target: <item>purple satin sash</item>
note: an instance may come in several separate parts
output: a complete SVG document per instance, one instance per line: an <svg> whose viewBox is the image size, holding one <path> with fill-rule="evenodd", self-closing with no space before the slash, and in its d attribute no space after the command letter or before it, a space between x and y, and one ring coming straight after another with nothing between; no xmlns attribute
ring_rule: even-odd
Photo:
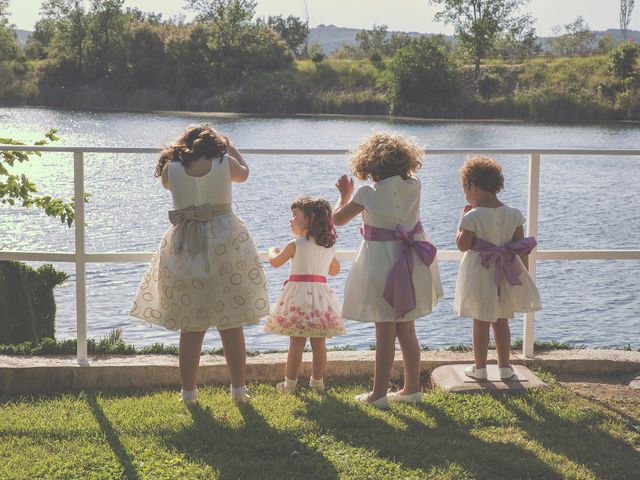
<svg viewBox="0 0 640 480"><path fill-rule="evenodd" d="M490 264L495 262L496 267L494 281L498 289L498 296L500 296L500 288L505 276L511 285L523 285L519 278L522 269L516 259L516 256L528 254L536 247L537 243L534 237L527 237L521 240L509 242L501 246L497 246L491 243L476 237L473 241L471 250L479 252L482 267L489 268Z"/></svg>
<svg viewBox="0 0 640 480"><path fill-rule="evenodd" d="M395 230L380 228L364 224L360 231L366 241L389 241L402 240L402 245L400 255L388 275L384 291L384 298L394 308L395 320L401 318L407 313L416 308L415 290L412 279L413 267L413 256L410 249L415 250L422 262L428 267L435 260L437 248L427 241L413 239L414 235L424 231L420 220L411 232L398 223Z"/></svg>

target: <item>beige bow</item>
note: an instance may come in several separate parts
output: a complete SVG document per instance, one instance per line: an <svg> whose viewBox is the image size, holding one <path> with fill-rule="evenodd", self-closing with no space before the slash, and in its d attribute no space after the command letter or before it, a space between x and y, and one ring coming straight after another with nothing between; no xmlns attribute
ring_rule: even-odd
<svg viewBox="0 0 640 480"><path fill-rule="evenodd" d="M169 220L176 228L173 236L172 253L181 254L186 243L187 251L192 258L204 251L207 262L207 271L209 268L208 260L206 255L208 247L204 222L211 221L214 217L231 212L231 204L212 204L209 203L197 206L192 206L182 209L178 209L169 211Z"/></svg>

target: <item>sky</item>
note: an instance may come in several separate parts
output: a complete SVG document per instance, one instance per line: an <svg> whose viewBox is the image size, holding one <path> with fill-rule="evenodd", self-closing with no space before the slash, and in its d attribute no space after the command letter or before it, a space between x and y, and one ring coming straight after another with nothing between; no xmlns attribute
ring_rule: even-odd
<svg viewBox="0 0 640 480"><path fill-rule="evenodd" d="M390 30L405 31L414 31L424 33L452 33L452 27L435 22L433 18L438 9L425 0L302 0L258 0L256 11L257 16L279 15L293 15L306 18L308 13L309 22L312 27L322 24L332 24L337 26L369 29L375 24L379 25L386 24ZM605 30L609 28L619 28L619 0L533 0L521 11L530 13L537 19L536 29L539 36L550 36L554 25L563 25L573 21L579 15L583 16L592 30ZM10 20L19 29L32 30L39 15L41 0L9 0ZM189 20L194 15L184 9L185 2L178 0L125 0L125 7L136 7L145 12L160 12L166 18L182 14ZM629 29L640 30L640 1L632 13Z"/></svg>

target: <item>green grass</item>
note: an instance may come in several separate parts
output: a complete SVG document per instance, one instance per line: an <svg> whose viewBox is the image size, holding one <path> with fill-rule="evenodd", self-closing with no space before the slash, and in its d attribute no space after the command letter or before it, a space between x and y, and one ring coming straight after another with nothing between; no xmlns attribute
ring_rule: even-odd
<svg viewBox="0 0 640 480"><path fill-rule="evenodd" d="M353 402L353 395L364 390L364 386L344 385L331 388L324 397L303 388L296 396L282 394L269 385L250 385L252 400L248 405L234 405L225 388L201 387L201 405L189 409L179 403L176 390L111 394L85 394L0 400L0 479L55 478L174 479L347 478L362 479L567 478L635 478L640 468L640 434L632 427L640 421L572 393L547 374L541 376L552 385L550 390L503 397L484 395L447 395L437 391L428 391L421 406L395 405L387 412Z"/></svg>

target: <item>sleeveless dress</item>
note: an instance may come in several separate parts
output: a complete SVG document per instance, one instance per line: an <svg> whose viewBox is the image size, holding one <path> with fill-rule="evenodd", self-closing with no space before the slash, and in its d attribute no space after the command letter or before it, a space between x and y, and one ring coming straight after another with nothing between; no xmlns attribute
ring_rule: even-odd
<svg viewBox="0 0 640 480"><path fill-rule="evenodd" d="M313 238L307 239L303 237L295 240L296 252L290 263L289 272L290 276L268 318L265 327L265 332L297 337L330 337L346 334L340 312L340 304L335 294L326 284L319 281L307 281L311 275L325 279L328 274L330 265L335 255L335 247L327 248L316 244Z"/></svg>
<svg viewBox="0 0 640 480"><path fill-rule="evenodd" d="M469 250L465 252L459 268L454 301L454 312L460 316L494 323L499 318L513 318L515 312L532 312L541 309L541 300L534 281L524 266L519 256L515 256L515 261L521 268L519 279L523 285L512 285L505 277L501 282L499 295L495 279L496 265L494 261L486 268L482 265L479 251ZM469 211L461 218L460 225L462 229L474 232L476 237L498 246L504 245L510 242L517 227L525 224L525 218L518 209L504 205L496 208L477 207Z"/></svg>
<svg viewBox="0 0 640 480"><path fill-rule="evenodd" d="M213 160L211 170L200 178L187 175L180 161L169 163L168 177L174 208L170 213L173 225L167 231L152 259L135 296L130 315L149 323L163 326L170 330L203 331L212 326L222 330L256 323L269 313L267 286L262 265L251 236L244 223L231 209L231 181L228 156Z"/></svg>
<svg viewBox="0 0 640 480"><path fill-rule="evenodd" d="M415 291L416 307L395 321L395 310L383 296L388 276L401 253L402 241L371 241L363 239L349 273L346 283L342 315L346 319L368 322L410 321L431 313L433 307L443 295L437 259L428 267L419 259L415 251L411 252L414 267L411 277ZM359 187L352 200L365 207L362 213L363 223L375 227L392 230L399 224L410 232L420 222L420 181L413 177L405 180L399 176L393 176L382 180L372 186L366 185ZM415 234L414 240L429 241L428 235L424 231Z"/></svg>

